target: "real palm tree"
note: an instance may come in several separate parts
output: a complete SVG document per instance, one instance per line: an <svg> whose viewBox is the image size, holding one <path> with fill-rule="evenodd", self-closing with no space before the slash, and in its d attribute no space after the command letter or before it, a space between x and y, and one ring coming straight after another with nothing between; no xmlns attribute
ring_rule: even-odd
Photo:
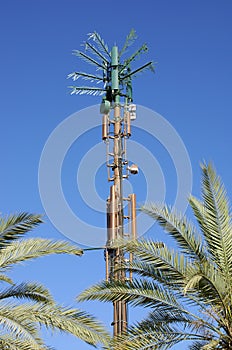
<svg viewBox="0 0 232 350"><path fill-rule="evenodd" d="M140 209L156 220L175 241L176 248L169 248L164 244L148 240L134 241L127 243L125 249L134 254L134 260L131 265L125 264L125 269L132 269L138 277L131 282L103 282L88 289L79 296L79 300L91 300L95 299L106 301L124 300L135 306L149 307L151 311L145 319L131 326L126 334L118 342L117 338L112 346L115 349L170 349L175 345L185 341L184 346L192 350L205 349L232 349L232 233L230 205L223 185L212 166L202 164L202 201L190 196L189 203L193 211L199 229L189 220L168 207L154 204L145 205Z"/></svg>
<svg viewBox="0 0 232 350"><path fill-rule="evenodd" d="M24 235L42 222L40 215L35 215L26 213L22 213L17 215L11 215L5 218L0 218L0 280L4 286L6 283L11 286L3 287L0 291L0 350L39 350L50 349L44 343L39 332L42 325L53 330L58 330L70 333L88 343L92 345L96 345L107 341L108 335L103 326L96 321L93 317L77 309L66 308L55 303L51 295L47 289L38 283L22 283L18 285L13 282L7 275L8 269L21 262L46 255L67 253L66 254L82 255L83 251L77 247L65 241L54 241L47 239L36 238L28 239L20 239Z"/></svg>

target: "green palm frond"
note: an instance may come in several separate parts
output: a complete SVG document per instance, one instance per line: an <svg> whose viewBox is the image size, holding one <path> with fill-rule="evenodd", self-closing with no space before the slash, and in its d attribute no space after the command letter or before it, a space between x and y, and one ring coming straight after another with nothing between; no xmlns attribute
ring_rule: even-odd
<svg viewBox="0 0 232 350"><path fill-rule="evenodd" d="M31 214L29 214L24 212L18 214L10 215L6 217L1 217L0 220L0 248L4 247L8 244L17 239L37 226L41 223L42 223L41 215Z"/></svg>
<svg viewBox="0 0 232 350"><path fill-rule="evenodd" d="M31 312L28 308L23 305L18 306L11 303L0 303L0 325L1 329L8 333L12 333L16 337L23 338L35 344L37 344L39 340L38 328L36 324L30 320Z"/></svg>
<svg viewBox="0 0 232 350"><path fill-rule="evenodd" d="M7 276L3 274L0 274L0 280L1 282L5 282L12 285L14 284L14 281L10 278Z"/></svg>
<svg viewBox="0 0 232 350"><path fill-rule="evenodd" d="M152 70L150 71L155 72L153 63L154 62L150 61L139 68L133 71L128 72L128 74L121 76L121 80L123 81L128 79L129 78L137 76L135 75L142 72L146 70Z"/></svg>
<svg viewBox="0 0 232 350"><path fill-rule="evenodd" d="M4 269L10 267L15 264L31 259L43 256L54 254L64 254L62 253L77 255L82 255L82 250L71 244L67 242L63 241L54 241L47 239L37 238L33 238L35 239L30 239L18 241L13 242L1 251L0 258L0 269Z"/></svg>
<svg viewBox="0 0 232 350"><path fill-rule="evenodd" d="M119 57L121 57L129 47L133 44L137 37L135 30L132 28L130 32L127 36L125 42L125 43L120 52L119 53Z"/></svg>
<svg viewBox="0 0 232 350"><path fill-rule="evenodd" d="M204 346L205 344L206 346L206 341L195 341L197 342L193 342L193 344L192 344L187 348L190 350L202 350Z"/></svg>
<svg viewBox="0 0 232 350"><path fill-rule="evenodd" d="M169 349L184 341L189 342L189 349L194 350L224 349L229 350L232 345L232 333L231 329L232 319L231 305L232 301L232 234L230 205L221 181L211 165L202 165L202 202L191 195L189 201L201 230L200 231L185 217L166 206L151 204L143 206L141 210L155 219L177 243L177 249L169 249L164 243L147 240L117 241L114 248L120 248L126 254L130 253L134 256L132 262L126 259L115 272L122 270L133 273L133 280L102 282L82 292L78 300L98 300L106 302L124 301L134 306L150 307L151 313L142 321L130 326L126 334L114 338L109 349L120 350Z"/></svg>
<svg viewBox="0 0 232 350"><path fill-rule="evenodd" d="M111 57L111 54L110 53L107 45L104 41L96 31L92 32L94 33L89 33L88 35L89 39L88 37L89 41L91 39L95 42L96 42L97 45L100 50L105 54L110 57Z"/></svg>
<svg viewBox="0 0 232 350"><path fill-rule="evenodd" d="M103 80L102 77L96 75L84 73L85 72L72 72L74 73L70 73L67 77L68 79L71 78L72 78L74 82L75 81L81 77L82 78L85 80L90 80L92 82L96 81L99 82Z"/></svg>
<svg viewBox="0 0 232 350"><path fill-rule="evenodd" d="M105 89L98 88L92 87L82 87L70 86L68 87L72 89L71 94L78 94L82 95L84 94L96 96L100 96L104 94L105 93Z"/></svg>
<svg viewBox="0 0 232 350"><path fill-rule="evenodd" d="M174 250L160 244L160 242L154 242L151 240L143 240L140 241L136 240L128 242L124 248L127 252L133 253L134 257L133 261L122 264L122 268L135 273L142 277L152 278L155 279L164 286L172 286L173 290L177 288L184 287L189 275L195 271L195 266L191 262L189 258L182 254L180 254Z"/></svg>
<svg viewBox="0 0 232 350"><path fill-rule="evenodd" d="M183 253L188 255L194 259L198 258L204 261L206 256L202 239L196 228L195 228L193 224L180 214L176 213L174 209L170 208L167 206L163 206L152 203L153 204L147 204L141 207L141 210L153 218L173 237Z"/></svg>
<svg viewBox="0 0 232 350"><path fill-rule="evenodd" d="M139 280L133 279L133 282L124 283L120 281L106 282L105 281L95 285L89 288L83 292L78 296L78 301L92 300L109 301L114 302L112 301L123 300L135 306L147 306L157 307L165 304L166 309L182 310L182 306L178 302L174 294L170 291L160 286L156 283L151 281L143 280Z"/></svg>
<svg viewBox="0 0 232 350"><path fill-rule="evenodd" d="M40 345L40 344L34 342L30 342L29 340L24 339L16 338L11 334L0 334L0 350L52 350L52 349L44 345Z"/></svg>
<svg viewBox="0 0 232 350"><path fill-rule="evenodd" d="M206 304L214 304L215 307L219 307L221 313L225 310L224 305L224 299L225 295L228 295L228 287L225 283L223 276L220 271L213 266L207 263L203 263L200 265L196 264L194 269L189 273L187 282L184 289L184 293L192 292L191 293L197 292L199 301L203 301ZM207 299L205 298L207 294Z"/></svg>
<svg viewBox="0 0 232 350"><path fill-rule="evenodd" d="M78 50L74 50L73 53L75 55L79 57L84 60L84 61L93 65L99 68L104 69L105 69L105 66L101 63L99 63L99 62L95 60L91 57L84 53Z"/></svg>
<svg viewBox="0 0 232 350"><path fill-rule="evenodd" d="M110 63L108 59L92 45L88 42L85 42L85 47L86 51L89 50L100 59L106 64L109 64Z"/></svg>
<svg viewBox="0 0 232 350"><path fill-rule="evenodd" d="M12 286L0 292L0 300L13 297L14 298L22 299L27 299L32 300L36 302L49 303L53 303L54 301L51 295L47 289L43 286L37 283L20 283L22 284Z"/></svg>
<svg viewBox="0 0 232 350"><path fill-rule="evenodd" d="M164 330L160 332L151 327L146 327L142 329L138 327L134 327L128 331L128 335L119 337L113 343L112 349L123 350L152 350L150 349L159 350L164 350L171 349L175 345L181 342L191 340L191 341L201 339L205 337L199 336L191 333L185 332L180 332L177 330L169 331L165 332Z"/></svg>
<svg viewBox="0 0 232 350"><path fill-rule="evenodd" d="M28 303L20 306L11 304L4 305L0 303L0 327L11 333L15 336L25 340L31 342L35 345L41 345L41 340L38 333L38 326L43 325L48 328L54 330L58 330L69 333L90 344L95 345L99 343L108 344L110 338L107 332L102 325L95 320L92 316L76 309L65 308L54 304L30 304Z"/></svg>
<svg viewBox="0 0 232 350"><path fill-rule="evenodd" d="M121 68L120 69L119 73L123 72L125 68L126 69L129 65L130 67L130 63L135 60L135 59L140 57L140 55L146 53L148 50L148 48L146 44L144 44L135 52L126 60L125 61Z"/></svg>
<svg viewBox="0 0 232 350"><path fill-rule="evenodd" d="M94 318L85 312L74 309L51 305L47 304L48 305L36 305L26 306L26 309L31 310L31 314L29 318L32 322L38 322L46 326L47 328L67 332L90 344L95 345L99 343L108 344L110 337L108 333L102 325Z"/></svg>
<svg viewBox="0 0 232 350"><path fill-rule="evenodd" d="M202 195L204 202L204 221L202 227L202 231L208 246L208 250L217 266L223 271L228 282L228 284L232 284L232 231L230 211L229 203L224 186L219 178L216 174L211 163L207 166L202 164L202 173L203 177L202 182Z"/></svg>

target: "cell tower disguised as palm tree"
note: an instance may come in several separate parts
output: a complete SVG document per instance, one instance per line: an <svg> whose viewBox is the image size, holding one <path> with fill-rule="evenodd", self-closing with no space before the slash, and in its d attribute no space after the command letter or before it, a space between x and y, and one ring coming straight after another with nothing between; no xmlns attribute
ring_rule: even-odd
<svg viewBox="0 0 232 350"><path fill-rule="evenodd" d="M127 158L127 140L131 135L131 120L136 119L136 105L133 104L132 87L132 79L138 73L148 69L154 71L152 62L149 62L138 68L133 70L130 68L134 60L149 50L145 43L134 53L128 58L122 61L122 56L136 39L135 31L131 30L121 51L120 52L115 44L110 52L107 46L98 33L95 32L90 34L88 39L85 43L85 51L74 50L74 54L96 67L98 74L91 74L83 72L73 72L67 76L75 81L80 78L91 82L102 83L102 87L90 86L71 86L71 94L85 94L97 96L104 95L101 102L100 111L102 115L102 138L106 144L107 150L107 158L108 180L114 182L110 189L110 194L107 200L107 238L105 250L106 270L106 281L132 279L132 273L127 276L124 271L120 271L120 267L126 259L134 259L131 253L127 258L122 248L117 248L115 242L120 239L133 239L137 237L136 222L136 194L130 194L126 199L123 195L123 179L128 178L130 174L138 174L138 167L134 164L130 164ZM123 301L119 300L114 303L114 318L113 323L115 336L123 333L127 328L127 304ZM127 220L128 225L124 226ZM126 233L125 227L128 228Z"/></svg>

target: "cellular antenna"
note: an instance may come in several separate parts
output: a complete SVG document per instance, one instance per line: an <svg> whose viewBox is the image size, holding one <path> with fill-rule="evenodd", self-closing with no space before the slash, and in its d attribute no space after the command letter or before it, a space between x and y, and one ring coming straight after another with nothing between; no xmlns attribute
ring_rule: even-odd
<svg viewBox="0 0 232 350"><path fill-rule="evenodd" d="M96 67L98 74L92 74L75 71L67 76L75 81L80 78L90 81L92 83L101 83L102 87L90 86L71 86L71 94L103 96L100 107L100 112L102 115L102 139L106 145L108 182L112 182L109 196L106 202L107 226L107 237L105 250L106 272L106 281L119 281L132 280L132 272L127 273L119 268L127 261L132 262L133 258L132 254L127 255L122 248L117 247L117 241L124 239L134 239L137 237L136 218L136 194L130 194L127 198L123 194L123 179L128 179L130 174L138 174L138 168L136 164L130 164L127 158L127 141L131 135L131 123L136 117L136 106L133 102L132 89L132 79L139 73L147 69L154 71L153 62L148 62L139 68L131 70L134 60L149 50L145 43L134 53L128 58L122 61L122 56L136 39L135 31L132 29L127 37L123 47L120 52L115 44L110 51L104 41L97 32L88 34L88 39L85 43L85 51L74 50L74 54ZM120 335L127 330L127 306L125 301L118 300L113 303L113 332L114 336Z"/></svg>

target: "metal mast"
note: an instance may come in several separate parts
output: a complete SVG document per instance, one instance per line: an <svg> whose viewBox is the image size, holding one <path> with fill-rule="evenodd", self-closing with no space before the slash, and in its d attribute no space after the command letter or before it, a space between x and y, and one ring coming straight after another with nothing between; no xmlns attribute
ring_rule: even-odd
<svg viewBox="0 0 232 350"><path fill-rule="evenodd" d="M132 272L127 276L123 270L119 268L128 258L131 262L133 258L132 254L126 256L122 248L117 248L115 242L120 239L135 239L137 235L136 224L136 194L131 194L125 198L123 194L123 179L128 178L130 174L138 174L138 167L134 164L130 165L127 159L127 150L126 146L128 138L131 136L131 120L135 119L136 115L136 106L132 104L133 100L132 95L132 78L137 73L142 71L147 68L153 69L152 62L147 63L141 67L132 71L130 67L135 58L148 50L147 45L143 45L133 54L123 62L120 62L121 56L133 42L135 39L135 31L131 30L121 51L118 51L118 47L115 44L110 51L98 33L95 32L89 35L89 39L93 41L93 44L88 41L85 44L86 50L89 50L97 59L91 57L85 53L75 49L74 54L82 58L89 63L95 65L97 69L102 71L102 76L98 75L81 72L72 72L68 77L73 79L74 81L81 77L92 82L103 82L104 88L90 87L83 86L81 87L72 86L72 94L104 95L101 104L100 111L102 115L102 138L106 144L107 152L107 157L108 181L112 183L106 205L107 209L107 238L105 250L106 272L106 281L116 281L132 280ZM125 302L120 300L113 303L113 320L114 336L120 335L127 330L127 306ZM125 226L125 221L129 224ZM124 231L127 226L127 232Z"/></svg>

